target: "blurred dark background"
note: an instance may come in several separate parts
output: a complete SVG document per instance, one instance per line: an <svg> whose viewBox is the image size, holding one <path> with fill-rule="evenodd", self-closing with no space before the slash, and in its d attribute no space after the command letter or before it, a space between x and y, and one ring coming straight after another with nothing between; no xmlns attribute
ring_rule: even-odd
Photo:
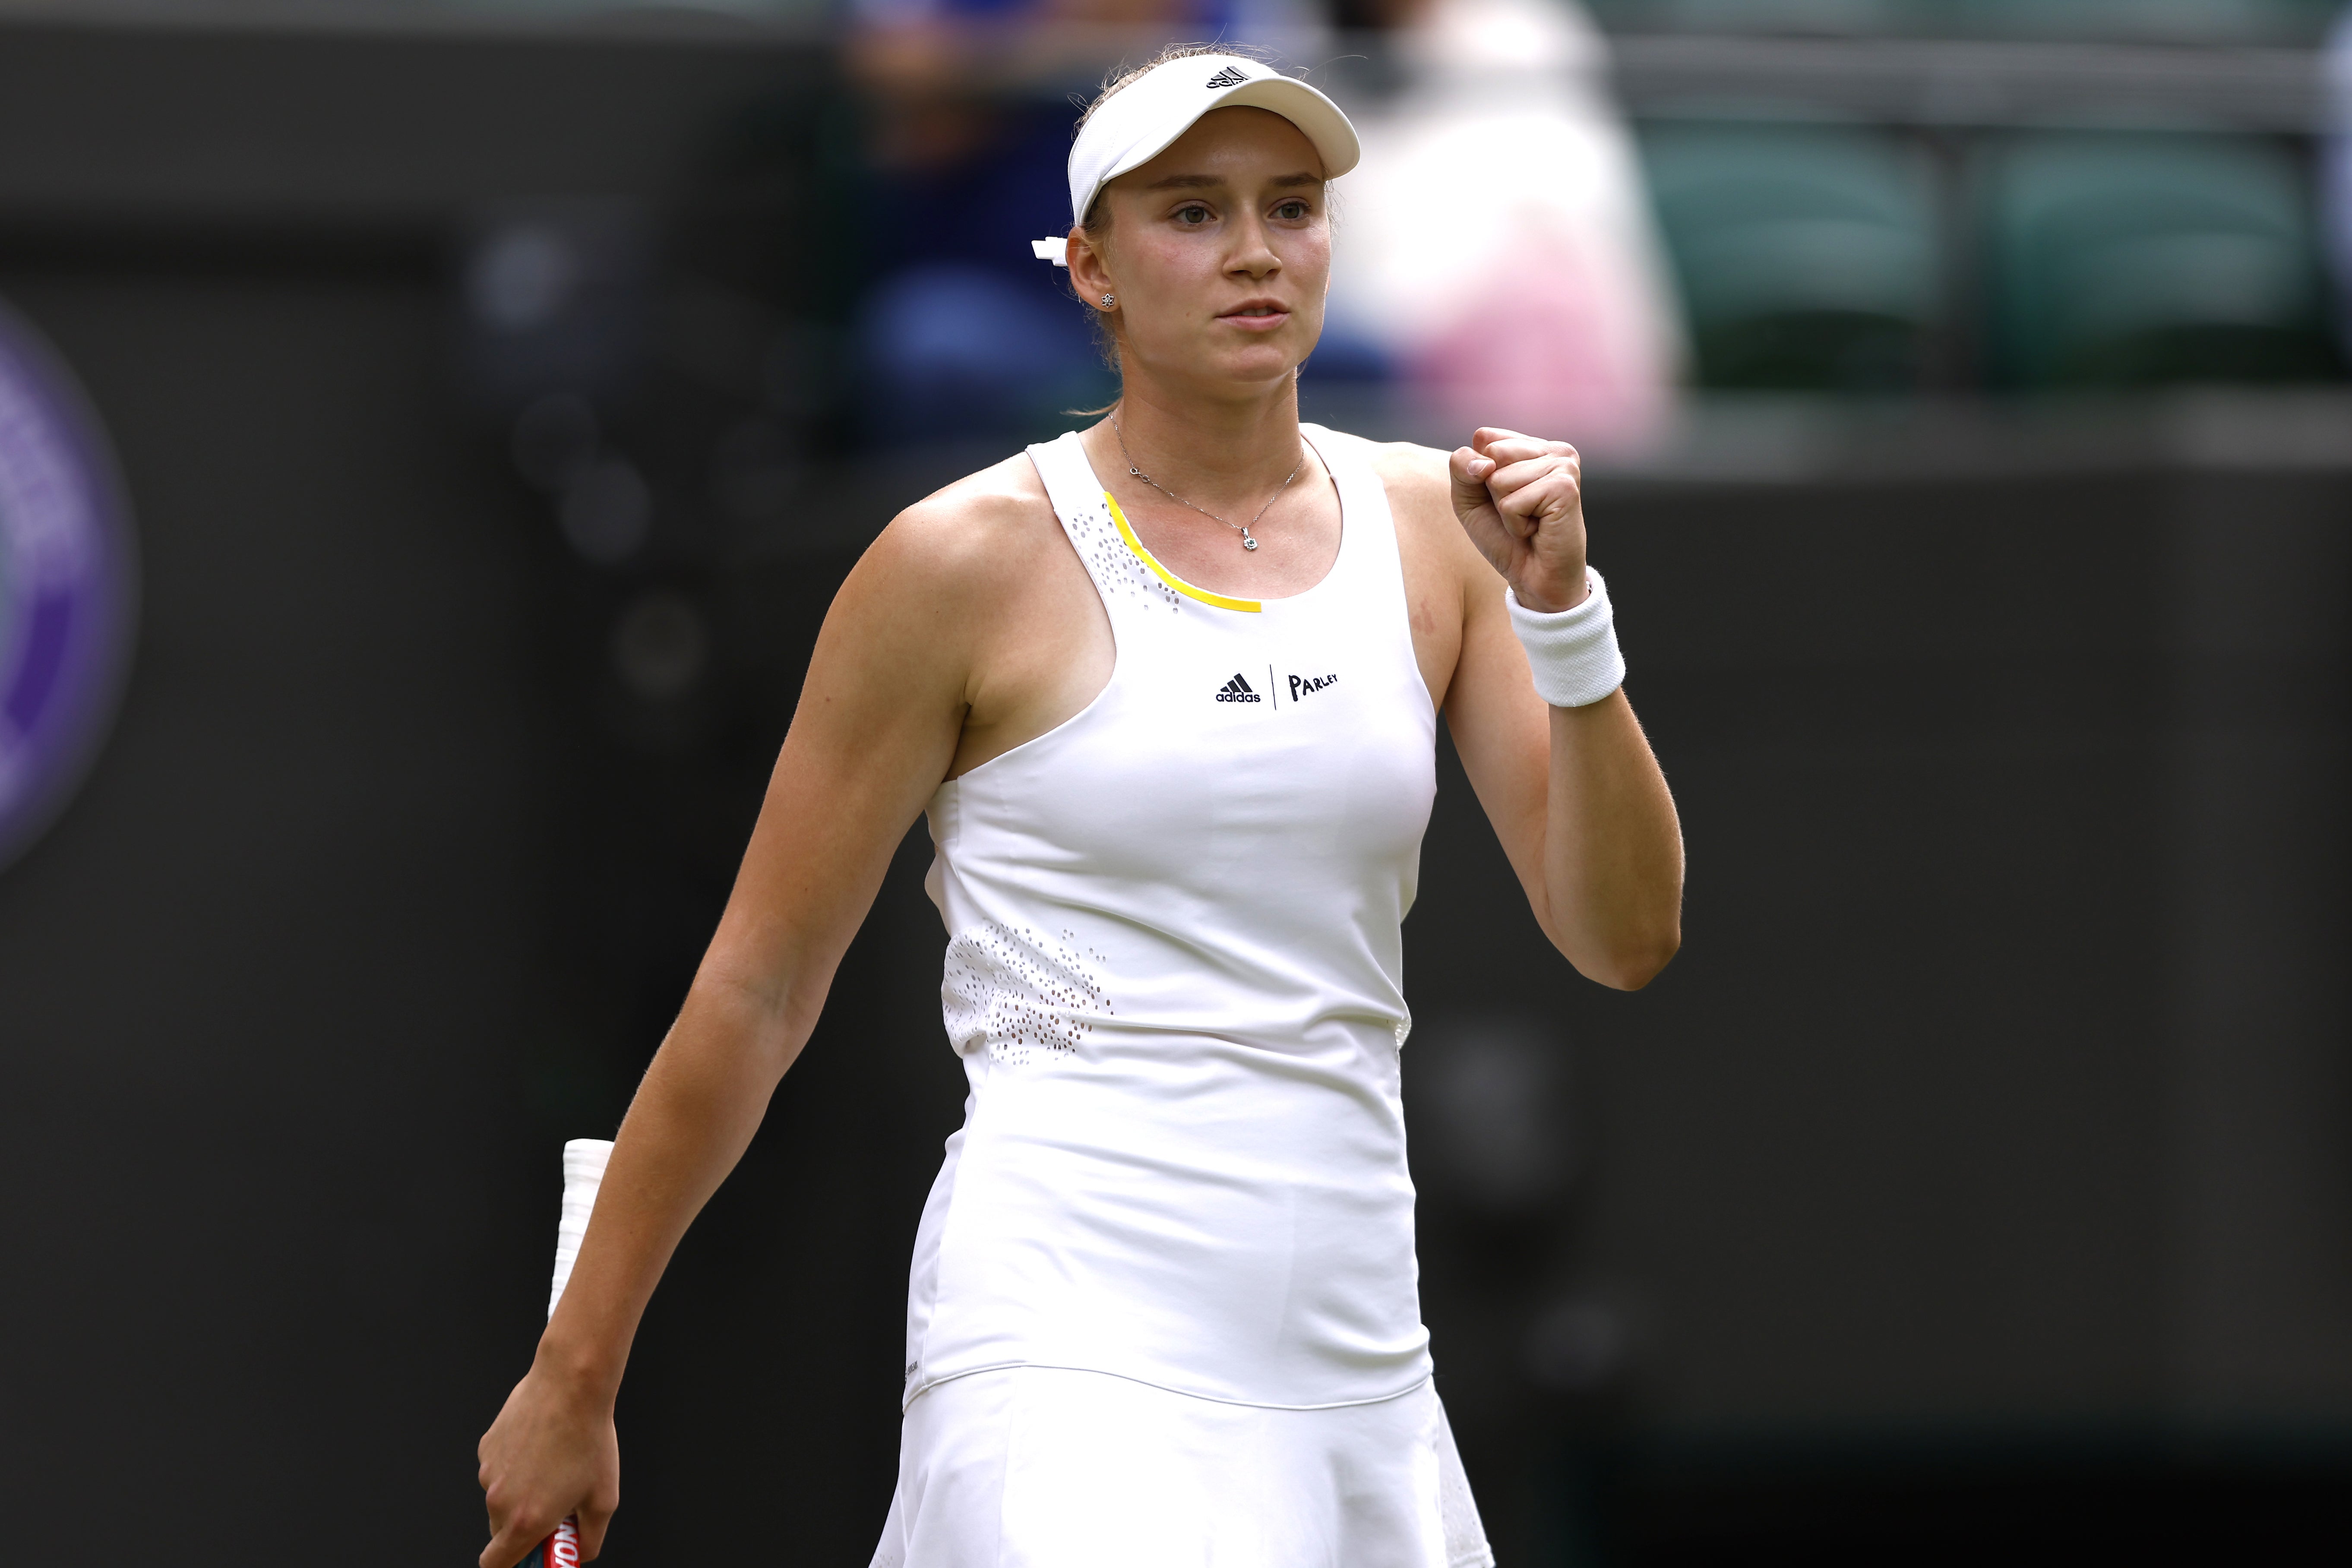
<svg viewBox="0 0 2352 1568"><path fill-rule="evenodd" d="M1692 859L1685 953L1639 995L1585 985L1543 946L1449 752L1410 932L1408 1090L1439 1379L1505 1565L2050 1561L2115 1550L2301 1561L2352 1547L2352 1054L2345 974L2352 421L2338 305L2325 4L1624 0L1564 57L1631 160L1658 260L1657 413L1594 457L1588 503L1646 721L1683 808ZM471 1451L537 1335L565 1138L610 1134L715 922L831 592L896 508L1032 438L1105 382L1046 270L1006 245L1056 230L1068 92L1173 36L1263 38L1375 124L1439 53L1416 10L807 13L783 6L35 4L0 5L0 294L79 380L137 519L139 611L111 731L63 812L0 873L0 1436L16 1555L82 1563L154 1539L192 1561L470 1562L481 1535ZM937 1021L940 931L915 831L746 1163L690 1236L647 1320L622 1404L626 1495L606 1562L865 1563L890 1492L907 1248L963 1087ZM1441 355L1336 331L1307 380L1310 412L1374 435L1455 443Z"/></svg>

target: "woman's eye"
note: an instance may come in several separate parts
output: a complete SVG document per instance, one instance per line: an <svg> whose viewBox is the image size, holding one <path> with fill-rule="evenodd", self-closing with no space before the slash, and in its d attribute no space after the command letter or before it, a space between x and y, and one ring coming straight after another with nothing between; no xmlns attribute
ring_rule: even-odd
<svg viewBox="0 0 2352 1568"><path fill-rule="evenodd" d="M1177 216L1180 223L1189 226L1197 226L1208 221L1210 216L1204 207L1197 206L1188 206L1179 210Z"/></svg>
<svg viewBox="0 0 2352 1568"><path fill-rule="evenodd" d="M1282 205L1276 211L1276 216L1286 221L1298 221L1307 217L1307 210L1303 202L1293 201Z"/></svg>

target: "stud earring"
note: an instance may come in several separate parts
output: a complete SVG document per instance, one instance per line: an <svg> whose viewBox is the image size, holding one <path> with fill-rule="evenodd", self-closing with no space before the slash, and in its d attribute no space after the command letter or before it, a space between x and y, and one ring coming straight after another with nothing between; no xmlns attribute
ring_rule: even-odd
<svg viewBox="0 0 2352 1568"><path fill-rule="evenodd" d="M1101 296L1101 306L1107 310L1114 307L1116 302L1116 296L1110 293L1106 293Z"/></svg>

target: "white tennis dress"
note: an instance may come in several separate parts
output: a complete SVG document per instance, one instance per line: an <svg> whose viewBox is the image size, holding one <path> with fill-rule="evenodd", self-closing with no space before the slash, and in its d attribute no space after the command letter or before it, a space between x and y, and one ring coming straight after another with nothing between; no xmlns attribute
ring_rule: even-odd
<svg viewBox="0 0 2352 1568"><path fill-rule="evenodd" d="M1408 1028L1400 940L1434 789L1434 708L1414 659L1393 520L1362 442L1307 426L1342 502L1341 549L1324 581L1294 598L1260 602L1205 593L1167 573L1136 539L1072 435L1028 449L1066 531L1102 598L1118 648L1108 685L1071 721L941 785L928 812L937 852L928 885L950 932L942 994L947 1030L970 1078L970 1100L920 1222L911 1276L900 1478L875 1568L1454 1568L1492 1563L1434 1392L1419 1304L1398 1065Z"/></svg>

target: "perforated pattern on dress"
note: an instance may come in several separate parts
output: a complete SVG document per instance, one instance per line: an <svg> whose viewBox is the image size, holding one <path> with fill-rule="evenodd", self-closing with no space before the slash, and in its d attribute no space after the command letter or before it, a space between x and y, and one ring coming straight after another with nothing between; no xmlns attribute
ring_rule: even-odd
<svg viewBox="0 0 2352 1568"><path fill-rule="evenodd" d="M1108 505L1098 499L1091 505L1065 520L1066 530L1098 589L1107 598L1113 594L1131 595L1148 607L1157 604L1181 613L1183 598L1153 574L1126 543L1110 515Z"/></svg>
<svg viewBox="0 0 2352 1568"><path fill-rule="evenodd" d="M1097 967L1108 962L1099 952L1075 949L1076 932L1064 931L1056 942L1034 930L985 921L957 935L947 948L941 993L943 1017L951 1045L961 1056L986 1047L993 1060L1011 1065L1074 1054L1094 1029L1090 1016L1113 1014Z"/></svg>

